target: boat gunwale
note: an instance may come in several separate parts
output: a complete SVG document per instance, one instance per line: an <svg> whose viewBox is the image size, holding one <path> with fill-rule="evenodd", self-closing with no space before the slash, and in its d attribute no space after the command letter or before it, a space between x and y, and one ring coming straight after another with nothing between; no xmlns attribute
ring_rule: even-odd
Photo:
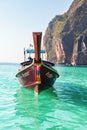
<svg viewBox="0 0 87 130"><path fill-rule="evenodd" d="M50 65L50 67L45 64L42 65L44 66L57 74L59 78L59 75L56 70L52 67Z"/></svg>
<svg viewBox="0 0 87 130"><path fill-rule="evenodd" d="M19 72L20 73L29 67L30 67L35 64L34 63L33 61L30 65L23 66L23 68L19 70L20 71L16 74L16 78L18 74L19 76Z"/></svg>
<svg viewBox="0 0 87 130"><path fill-rule="evenodd" d="M55 72L59 78L59 75L56 70L52 67L45 64L43 62L38 64L39 63L34 63L34 61L29 65L24 66L24 68L20 69L18 73L16 74L16 78L19 74L20 73L26 69L34 65L36 66L39 65L39 66L43 65L44 66L53 72Z"/></svg>

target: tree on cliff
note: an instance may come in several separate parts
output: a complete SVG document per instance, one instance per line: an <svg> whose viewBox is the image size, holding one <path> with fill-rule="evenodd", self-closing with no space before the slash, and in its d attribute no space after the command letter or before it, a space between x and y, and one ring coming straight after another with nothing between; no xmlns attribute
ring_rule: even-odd
<svg viewBox="0 0 87 130"><path fill-rule="evenodd" d="M74 0L68 11L62 15L59 15L55 16L49 24L46 30L44 38L44 43L47 53L47 59L56 63L62 63L76 65L87 65L87 0Z"/></svg>

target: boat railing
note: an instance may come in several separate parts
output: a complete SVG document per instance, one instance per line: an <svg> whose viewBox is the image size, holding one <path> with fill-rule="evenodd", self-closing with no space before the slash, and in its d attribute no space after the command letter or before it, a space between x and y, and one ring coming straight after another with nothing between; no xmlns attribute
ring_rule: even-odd
<svg viewBox="0 0 87 130"><path fill-rule="evenodd" d="M24 47L24 60L25 62L27 58L29 61L31 57L32 59L34 55L32 54L35 54L35 50L33 49L26 49L26 51ZM43 60L46 53L44 49L42 49L40 50L41 58ZM28 58L27 56L28 54Z"/></svg>

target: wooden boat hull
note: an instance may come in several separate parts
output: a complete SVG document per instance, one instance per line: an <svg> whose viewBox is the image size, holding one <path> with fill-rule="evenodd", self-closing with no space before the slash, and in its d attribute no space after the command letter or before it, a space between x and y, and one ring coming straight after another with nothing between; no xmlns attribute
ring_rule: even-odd
<svg viewBox="0 0 87 130"><path fill-rule="evenodd" d="M51 67L52 66L48 66L45 64L32 64L28 66L26 66L19 71L16 76L17 78L18 76L19 82L20 82L22 86L29 87L33 87L31 86L35 87L35 92L37 92L37 93L41 91L42 90L46 89L53 86L54 82L55 82L56 78L60 77L59 76L56 70Z"/></svg>

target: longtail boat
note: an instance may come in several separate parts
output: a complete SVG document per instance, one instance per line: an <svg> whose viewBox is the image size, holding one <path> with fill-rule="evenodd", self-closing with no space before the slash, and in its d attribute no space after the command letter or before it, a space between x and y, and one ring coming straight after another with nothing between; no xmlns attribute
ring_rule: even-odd
<svg viewBox="0 0 87 130"><path fill-rule="evenodd" d="M49 88L52 87L55 81L59 76L58 72L53 68L54 64L48 61L42 60L41 57L41 53L44 53L44 50L41 50L41 42L42 32L33 32L34 49L34 51L32 48L31 52L34 53L34 58L32 59L33 58L29 58L27 61L23 60L25 61L21 63L21 67L16 75L16 76L18 79L21 85L27 87L34 87L34 92L38 94L41 90L44 90ZM25 52L29 53L30 50L28 49L26 50L24 50L24 58L25 56Z"/></svg>

